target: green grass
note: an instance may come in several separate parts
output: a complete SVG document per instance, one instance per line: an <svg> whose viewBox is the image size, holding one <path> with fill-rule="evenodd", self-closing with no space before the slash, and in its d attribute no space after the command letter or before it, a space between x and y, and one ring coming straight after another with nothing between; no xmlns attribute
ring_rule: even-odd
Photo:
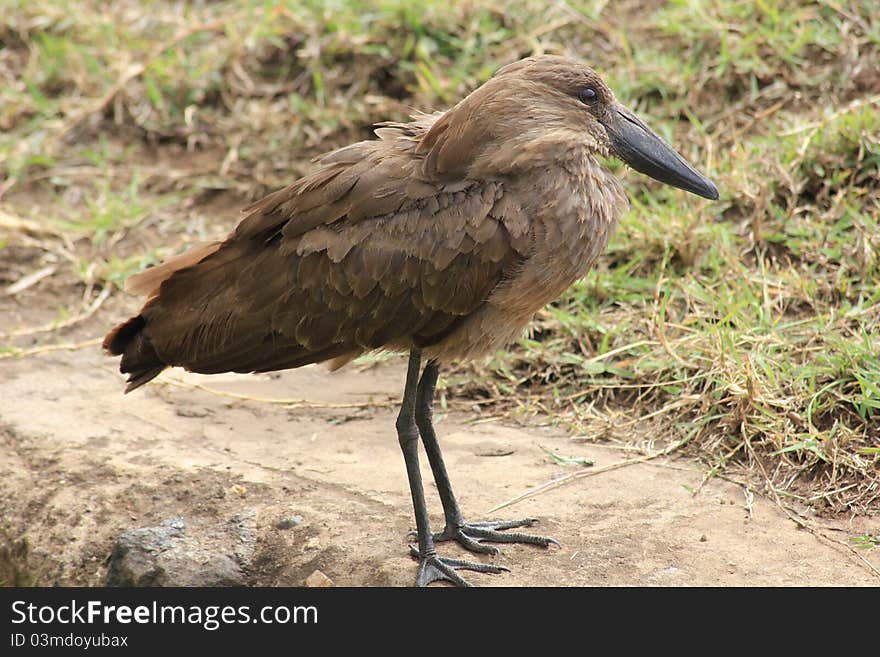
<svg viewBox="0 0 880 657"><path fill-rule="evenodd" d="M371 123L405 117L411 108L445 108L482 82L500 65L534 52L567 53L586 59L604 75L619 96L719 184L720 202L706 202L608 163L626 179L632 205L596 270L538 315L529 336L492 360L493 368L467 367L450 378L450 396L474 395L504 409L549 413L555 422L597 439L630 440L629 422L647 416L658 441L684 440L715 472L740 470L776 492L833 510L876 508L880 449L880 99L880 15L873 0L799 2L778 0L697 0L497 4L487 0L464 3L342 0L297 2L224 1L202 4L120 2L112 12L96 1L5 0L0 17L0 199L6 211L50 228L45 249L69 254L69 266L58 271L72 286L118 284L131 272L231 226L237 207L308 172L312 156L368 135ZM22 248L16 235L3 235L0 251ZM215 218L216 201L232 210Z"/></svg>

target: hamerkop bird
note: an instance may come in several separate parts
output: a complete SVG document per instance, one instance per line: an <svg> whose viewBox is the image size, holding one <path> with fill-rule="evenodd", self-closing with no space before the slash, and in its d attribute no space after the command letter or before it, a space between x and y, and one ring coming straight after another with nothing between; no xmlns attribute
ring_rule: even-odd
<svg viewBox="0 0 880 657"><path fill-rule="evenodd" d="M594 71L576 60L541 55L510 64L448 111L416 116L408 123L383 123L375 132L379 139L356 143L322 156L318 170L247 208L245 217L225 240L197 248L129 279L128 290L149 295L141 312L109 333L103 345L112 355L121 355L121 371L130 375L126 393L146 383L170 365L201 373L274 371L327 360L335 368L372 349L410 352L403 398L396 425L409 479L417 528L418 586L441 580L467 585L457 570L499 573L503 567L440 557L434 542L454 540L475 553L498 553L485 541L549 546L553 539L505 530L533 524L534 520L467 522L458 508L432 424L432 405L439 363L487 355L515 340L536 312L585 275L606 245L627 202L621 185L599 160L609 155L658 180L709 199L718 199L717 189L619 101ZM431 535L418 461L419 435L429 460L445 513L445 530Z"/></svg>

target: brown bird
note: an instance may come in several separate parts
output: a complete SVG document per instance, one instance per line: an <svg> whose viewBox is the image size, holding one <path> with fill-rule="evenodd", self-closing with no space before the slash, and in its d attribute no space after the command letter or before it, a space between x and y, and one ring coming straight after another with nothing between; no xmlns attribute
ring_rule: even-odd
<svg viewBox="0 0 880 657"><path fill-rule="evenodd" d="M440 579L467 586L457 569L498 573L503 567L445 558L436 553L435 542L453 540L475 552L498 553L483 541L528 543L547 547L553 539L505 530L533 524L534 520L466 522L454 497L432 424L432 405L439 363L488 355L516 338L534 314L586 274L607 243L627 203L622 186L598 159L609 155L658 180L709 199L718 199L718 189L619 102L594 70L575 60L553 56L530 57L506 66L449 111L415 116L410 123L382 123L375 131L378 139L356 143L322 156L318 170L249 207L244 218L225 240L202 246L129 279L126 289L149 296L141 312L106 335L103 348L122 357L120 370L130 375L126 393L146 383L170 365L201 373L274 371L328 360L334 369L370 350L410 352L404 392L396 427L408 474L417 527L418 586ZM445 530L431 535L417 455L420 435L445 509Z"/></svg>

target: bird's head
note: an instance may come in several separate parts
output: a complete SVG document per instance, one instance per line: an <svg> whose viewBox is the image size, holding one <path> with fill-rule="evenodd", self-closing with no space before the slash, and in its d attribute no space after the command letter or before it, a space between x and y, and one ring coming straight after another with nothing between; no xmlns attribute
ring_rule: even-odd
<svg viewBox="0 0 880 657"><path fill-rule="evenodd" d="M439 120L432 131L439 142L434 145L434 163L448 170L459 168L470 155L472 163L489 160L487 168L497 167L503 162L532 162L539 164L576 145L597 154L616 157L634 169L659 181L713 200L718 198L718 189L631 111L618 102L613 93L595 71L575 59L556 56L539 56L524 59L503 67L488 81Z"/></svg>

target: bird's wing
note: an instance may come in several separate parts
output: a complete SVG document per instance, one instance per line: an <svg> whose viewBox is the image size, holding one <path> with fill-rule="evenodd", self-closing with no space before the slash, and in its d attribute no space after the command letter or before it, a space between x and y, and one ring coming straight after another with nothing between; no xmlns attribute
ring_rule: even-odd
<svg viewBox="0 0 880 657"><path fill-rule="evenodd" d="M264 371L288 368L387 346L429 346L446 336L465 317L482 304L505 276L515 269L527 250L526 225L517 205L505 195L501 182L427 182L413 174L418 161L373 145L382 142L363 142L326 157L321 171L257 203L225 243L197 264L172 274L142 311L147 335L163 362L206 373L225 371ZM399 148L411 148L405 140L398 139Z"/></svg>

